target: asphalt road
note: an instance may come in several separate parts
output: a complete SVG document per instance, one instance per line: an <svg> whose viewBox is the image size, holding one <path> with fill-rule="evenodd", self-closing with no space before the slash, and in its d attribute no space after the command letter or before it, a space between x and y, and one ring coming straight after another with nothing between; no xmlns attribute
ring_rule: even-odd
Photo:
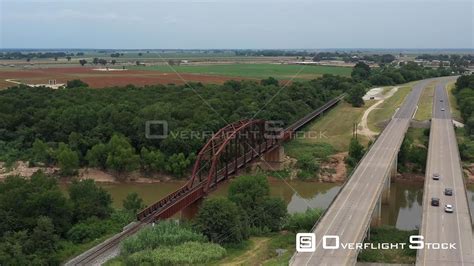
<svg viewBox="0 0 474 266"><path fill-rule="evenodd" d="M428 157L423 202L423 213L421 233L424 237L426 243L456 243L456 250L437 250L429 249L419 250L417 258L417 265L474 265L474 254L472 223L460 163L458 147L451 118L448 95L445 89L446 82L440 82L436 85L434 98ZM446 203L454 206L454 213L447 213L443 210ZM432 196L440 199L440 207L431 206ZM444 195L444 188L452 188L454 193L452 197ZM441 180L432 180L433 173L438 173Z"/></svg>
<svg viewBox="0 0 474 266"><path fill-rule="evenodd" d="M297 252L290 261L290 265L354 265L357 259L358 251L354 249L323 249L322 241L323 235L335 235L340 237L340 244L362 242L365 237L374 210L382 192L386 178L391 169L392 163L397 155L410 121L414 114L415 109L424 87L431 81L424 80L415 84L412 91L405 100L403 104L362 160L349 180L342 189L316 227L313 231L316 235L316 252ZM331 245L335 245L335 241L327 241Z"/></svg>

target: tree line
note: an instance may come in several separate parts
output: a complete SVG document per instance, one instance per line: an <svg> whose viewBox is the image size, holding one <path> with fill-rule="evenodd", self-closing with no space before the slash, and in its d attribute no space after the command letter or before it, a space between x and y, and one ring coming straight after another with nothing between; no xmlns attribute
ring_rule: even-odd
<svg viewBox="0 0 474 266"><path fill-rule="evenodd" d="M1 161L12 162L19 160L29 161L33 165L60 165L62 174L67 175L74 173L77 168L83 166L92 166L116 172L120 174L135 170L141 170L146 173L155 172L163 172L182 177L190 167L195 155L205 142L209 136L202 134L191 138L193 132L215 132L228 123L252 117L269 120L280 120L288 125L338 95L350 89L354 84L350 78L327 75L322 78L306 82L294 82L278 93L278 81L274 79L267 79L261 82L249 81L229 81L222 85L204 85L199 83L187 85L160 85L140 87L129 86L98 90L87 88L83 82L69 82L66 89L31 88L18 86L0 92L0 141ZM163 139L150 139L145 134L147 121L166 121L169 131L168 137Z"/></svg>
<svg viewBox="0 0 474 266"><path fill-rule="evenodd" d="M465 139L459 144L459 148L461 156L463 160L474 161L474 75L474 74L461 76L457 79L453 93L455 97L461 113L461 117L463 120L465 125L464 129L457 129L460 130L464 130Z"/></svg>
<svg viewBox="0 0 474 266"><path fill-rule="evenodd" d="M56 265L78 252L78 247L83 244L112 233L120 232L124 226L133 221L137 209L143 208L143 204L136 194L129 194L123 203L124 210L116 210L111 207L112 200L110 194L90 180L76 181L69 185L66 193L62 192L55 178L37 172L29 180L19 176L10 176L0 183L0 252L0 265Z"/></svg>

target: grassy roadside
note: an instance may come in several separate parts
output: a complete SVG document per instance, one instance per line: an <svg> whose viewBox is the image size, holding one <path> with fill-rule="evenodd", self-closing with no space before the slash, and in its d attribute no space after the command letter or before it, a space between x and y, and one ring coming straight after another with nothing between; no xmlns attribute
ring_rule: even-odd
<svg viewBox="0 0 474 266"><path fill-rule="evenodd" d="M434 96L435 86L433 82L431 84L424 89L422 94L418 103L418 107L414 118L415 120L422 121L430 119L432 115L433 98Z"/></svg>
<svg viewBox="0 0 474 266"><path fill-rule="evenodd" d="M248 265L288 265L288 262L295 250L295 233L281 232L262 237L251 237L243 247L229 248L226 249L228 253L226 257L212 265L223 265L227 266ZM277 248L285 251L279 256L276 252Z"/></svg>
<svg viewBox="0 0 474 266"><path fill-rule="evenodd" d="M352 107L348 102L342 102L321 117L311 123L303 130L305 133L305 137L300 137L290 142L289 145L297 145L301 146L322 143L326 143L332 146L335 152L340 152L347 151L352 134L353 123L359 123L364 111L372 105L375 101L368 101L363 107L359 108ZM368 143L368 139L364 136L358 136L361 143L365 145Z"/></svg>
<svg viewBox="0 0 474 266"><path fill-rule="evenodd" d="M372 243L376 245L378 243L405 243L405 247L402 249L388 249L384 250L380 249L375 250L365 250L359 253L358 261L365 262L388 263L415 264L416 258L416 250L408 249L409 236L417 234L418 230L412 231L405 231L399 230L393 227L383 226L381 227L371 228L370 240L364 241L367 243Z"/></svg>
<svg viewBox="0 0 474 266"><path fill-rule="evenodd" d="M455 97L452 92L455 87L455 83L453 82L447 85L448 98L449 100L450 107L452 118L457 121L462 122L461 114Z"/></svg>
<svg viewBox="0 0 474 266"><path fill-rule="evenodd" d="M411 85L406 85L401 87L400 87L394 95L386 100L369 114L367 119L368 127L373 131L380 131L381 129L378 125L379 123L389 119L394 115L395 111L404 101L406 97L411 91Z"/></svg>

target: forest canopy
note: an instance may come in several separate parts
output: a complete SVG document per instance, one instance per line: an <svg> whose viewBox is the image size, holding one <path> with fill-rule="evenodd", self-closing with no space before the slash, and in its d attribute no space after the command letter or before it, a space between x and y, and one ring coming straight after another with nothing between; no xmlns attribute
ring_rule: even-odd
<svg viewBox="0 0 474 266"><path fill-rule="evenodd" d="M57 164L61 159L64 165L94 166L120 172L125 172L138 169L167 172L180 177L193 161L194 156L206 140L207 135L203 134L198 137L189 137L191 132L215 132L226 124L246 118L257 118L271 120L282 120L287 125L352 87L352 79L328 75L320 79L304 82L294 82L281 91L273 82L261 84L253 81L230 81L222 85L204 85L200 83L180 86L170 85L161 85L141 87L128 86L97 90L84 87L77 87L54 90L46 88L31 88L24 86L14 87L0 92L0 161L26 160L34 164ZM145 134L147 121L157 121L166 124L169 130L167 139L149 139ZM67 169L66 174L71 173L71 169Z"/></svg>

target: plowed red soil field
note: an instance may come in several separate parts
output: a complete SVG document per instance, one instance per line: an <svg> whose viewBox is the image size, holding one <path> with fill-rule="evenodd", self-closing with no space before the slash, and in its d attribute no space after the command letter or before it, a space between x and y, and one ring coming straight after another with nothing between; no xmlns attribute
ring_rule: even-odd
<svg viewBox="0 0 474 266"><path fill-rule="evenodd" d="M4 80L11 79L29 84L47 84L48 80L55 79L59 83L66 83L68 80L79 79L87 83L94 88L100 88L118 86L124 86L130 84L138 86L158 84L183 84L186 82L195 82L221 84L228 80L234 79L241 80L241 78L195 74L183 74L169 73L154 71L135 70L113 71L99 71L89 67L65 67L61 68L47 68L23 70L7 69L0 69L0 88L16 85Z"/></svg>

